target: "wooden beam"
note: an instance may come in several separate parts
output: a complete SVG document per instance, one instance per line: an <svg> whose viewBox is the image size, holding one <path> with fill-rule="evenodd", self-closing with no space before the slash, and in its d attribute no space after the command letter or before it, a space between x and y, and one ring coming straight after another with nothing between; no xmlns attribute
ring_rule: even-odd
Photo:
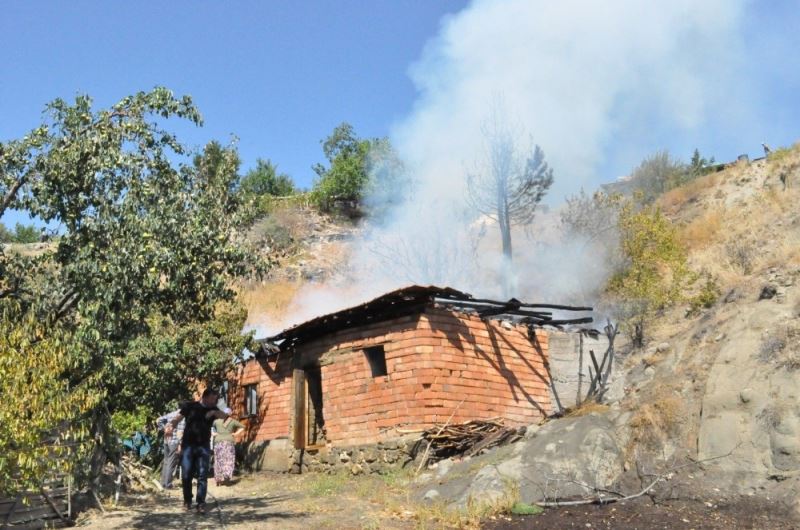
<svg viewBox="0 0 800 530"><path fill-rule="evenodd" d="M305 374L304 370L300 368L293 369L294 399L294 445L296 449L303 449L306 445L306 393Z"/></svg>

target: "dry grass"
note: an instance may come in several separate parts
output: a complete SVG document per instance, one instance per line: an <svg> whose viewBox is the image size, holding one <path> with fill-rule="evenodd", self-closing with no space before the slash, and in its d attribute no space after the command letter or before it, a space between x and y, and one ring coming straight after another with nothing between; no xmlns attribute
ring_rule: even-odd
<svg viewBox="0 0 800 530"><path fill-rule="evenodd" d="M659 364L663 361L669 356L670 352L669 350L659 351L657 350L652 353L648 355L645 355L642 359L642 363L646 367L651 367Z"/></svg>
<svg viewBox="0 0 800 530"><path fill-rule="evenodd" d="M723 214L717 210L709 210L689 223L681 229L680 236L681 239L690 251L701 249L717 241L723 224Z"/></svg>
<svg viewBox="0 0 800 530"><path fill-rule="evenodd" d="M719 183L721 179L720 174L715 172L698 178L682 186L670 190L662 195L659 199L659 204L666 212L671 213L675 212L680 209L690 200L699 196L705 190L716 187Z"/></svg>
<svg viewBox="0 0 800 530"><path fill-rule="evenodd" d="M767 160L770 165L777 165L794 162L800 157L800 141L791 146L778 148L773 151L767 156Z"/></svg>
<svg viewBox="0 0 800 530"><path fill-rule="evenodd" d="M677 436L685 411L684 402L674 390L668 387L661 387L655 392L650 400L637 406L628 424L631 431L629 446L629 455L631 450L640 447L652 450L658 450L667 439Z"/></svg>
<svg viewBox="0 0 800 530"><path fill-rule="evenodd" d="M602 414L608 410L609 406L605 404L598 403L594 401L586 401L577 406L569 409L568 409L565 415L567 417L578 417L588 415L594 413Z"/></svg>
<svg viewBox="0 0 800 530"><path fill-rule="evenodd" d="M243 285L240 289L241 299L248 311L248 323L253 323L254 318L265 318L279 321L285 314L291 302L303 284L299 282L281 282L255 283Z"/></svg>
<svg viewBox="0 0 800 530"><path fill-rule="evenodd" d="M416 504L413 508L415 523L415 528L422 530L436 528L479 529L482 521L494 515L502 513L510 513L512 508L520 499L518 484L509 480L504 483L505 488L501 496L493 500L481 501L469 498L464 508L460 509L453 508L442 502Z"/></svg>

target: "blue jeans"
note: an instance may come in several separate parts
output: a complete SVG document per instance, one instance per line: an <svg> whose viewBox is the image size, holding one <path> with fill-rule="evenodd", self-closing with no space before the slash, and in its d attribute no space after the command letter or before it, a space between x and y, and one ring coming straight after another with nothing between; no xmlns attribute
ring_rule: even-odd
<svg viewBox="0 0 800 530"><path fill-rule="evenodd" d="M187 446L182 448L181 461L181 475L183 491L184 504L190 505L192 501L192 480L195 469L197 472L197 490L196 501L198 505L205 503L207 488L207 478L211 453L209 447L199 446Z"/></svg>

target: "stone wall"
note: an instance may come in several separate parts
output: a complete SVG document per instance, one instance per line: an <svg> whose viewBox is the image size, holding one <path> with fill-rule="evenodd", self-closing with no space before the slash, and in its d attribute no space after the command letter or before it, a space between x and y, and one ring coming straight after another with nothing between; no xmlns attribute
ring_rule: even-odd
<svg viewBox="0 0 800 530"><path fill-rule="evenodd" d="M326 446L314 449L299 450L294 448L290 440L284 438L275 440L245 443L237 445L237 467L250 471L264 471L297 473L314 472L331 472L345 470L353 474L381 473L411 465L414 460L414 446L420 438L418 434L377 443L345 447Z"/></svg>
<svg viewBox="0 0 800 530"><path fill-rule="evenodd" d="M323 447L318 449L294 450L291 456L291 466L290 471L294 473L319 472L331 473L341 470L345 470L355 475L374 473L381 473L402 468L414 464L413 448L419 437L407 437L395 440L389 440L373 444L345 447Z"/></svg>
<svg viewBox="0 0 800 530"><path fill-rule="evenodd" d="M589 387L589 368L592 364L589 351L593 351L598 363L602 362L602 358L608 347L608 338L602 334L594 338L585 334L555 330L548 330L549 342L549 366L554 388L551 388L552 402L556 410L558 400L562 407L561 411L575 406L583 400Z"/></svg>

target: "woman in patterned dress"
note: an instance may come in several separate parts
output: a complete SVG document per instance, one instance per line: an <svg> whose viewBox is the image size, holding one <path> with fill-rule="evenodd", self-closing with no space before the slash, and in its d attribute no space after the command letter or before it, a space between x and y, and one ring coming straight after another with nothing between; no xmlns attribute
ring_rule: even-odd
<svg viewBox="0 0 800 530"><path fill-rule="evenodd" d="M214 438L214 475L217 486L223 485L232 479L235 465L235 436L245 428L242 424L229 416L226 420L219 419L215 420L213 424L216 431ZM230 416L231 410L227 407L224 412Z"/></svg>

